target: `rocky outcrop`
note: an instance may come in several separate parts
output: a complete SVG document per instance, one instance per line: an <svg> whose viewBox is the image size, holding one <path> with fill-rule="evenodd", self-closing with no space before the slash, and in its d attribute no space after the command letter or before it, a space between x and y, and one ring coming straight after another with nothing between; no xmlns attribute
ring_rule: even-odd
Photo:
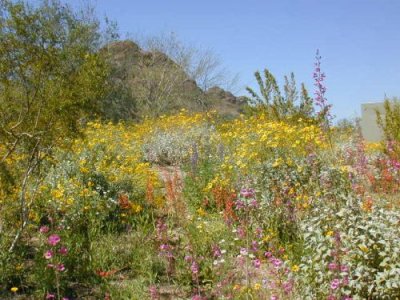
<svg viewBox="0 0 400 300"><path fill-rule="evenodd" d="M156 51L153 52L145 51L132 41L126 40L111 43L104 47L102 50L107 56L114 70L113 72L115 80L122 83L127 89L131 89L133 94L137 91L143 90L141 84L146 81L141 79L141 75L147 72L145 76L153 76L154 72L170 72L164 77L174 81L174 94L177 100L176 103L171 103L171 111L175 110L180 107L195 110L215 109L222 115L229 116L237 116L241 111L242 106L245 104L241 97L237 97L230 92L218 87L213 87L204 92L183 70L183 69L164 53Z"/></svg>

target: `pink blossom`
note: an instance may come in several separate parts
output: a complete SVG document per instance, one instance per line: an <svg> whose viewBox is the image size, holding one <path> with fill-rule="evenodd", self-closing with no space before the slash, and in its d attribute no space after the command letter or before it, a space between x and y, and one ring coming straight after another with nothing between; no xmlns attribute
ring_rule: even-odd
<svg viewBox="0 0 400 300"><path fill-rule="evenodd" d="M62 246L59 250L58 252L62 255L67 255L68 253L68 249L64 246Z"/></svg>
<svg viewBox="0 0 400 300"><path fill-rule="evenodd" d="M213 256L217 258L218 258L222 256L222 253L220 247L218 245L214 245L212 248Z"/></svg>
<svg viewBox="0 0 400 300"><path fill-rule="evenodd" d="M278 296L274 295L272 295L270 299L271 300L278 300L279 299Z"/></svg>
<svg viewBox="0 0 400 300"><path fill-rule="evenodd" d="M47 299L55 299L55 295L53 294L47 293L46 298Z"/></svg>
<svg viewBox="0 0 400 300"><path fill-rule="evenodd" d="M241 237L242 239L246 236L246 232L245 229L241 228L243 227L238 227L237 229L237 233L240 239Z"/></svg>
<svg viewBox="0 0 400 300"><path fill-rule="evenodd" d="M235 207L237 210L244 209L245 207L245 203L241 200L237 200L235 203Z"/></svg>
<svg viewBox="0 0 400 300"><path fill-rule="evenodd" d="M61 240L60 236L56 234L51 234L53 235L50 235L48 239L48 243L52 246L54 246L58 244Z"/></svg>
<svg viewBox="0 0 400 300"><path fill-rule="evenodd" d="M42 233L45 234L43 233L48 233L50 229L48 226L41 226L39 230L41 234Z"/></svg>
<svg viewBox="0 0 400 300"><path fill-rule="evenodd" d="M268 251L267 252L266 251L264 255L268 258L270 258L272 255L272 253Z"/></svg>
<svg viewBox="0 0 400 300"><path fill-rule="evenodd" d="M152 285L149 287L149 291L151 299L154 300L159 298L159 296L157 288L155 285Z"/></svg>
<svg viewBox="0 0 400 300"><path fill-rule="evenodd" d="M340 265L342 266L340 268L341 272L348 272L349 270L348 266L344 265Z"/></svg>
<svg viewBox="0 0 400 300"><path fill-rule="evenodd" d="M252 241L252 249L253 251L257 251L258 249L258 242L256 241Z"/></svg>
<svg viewBox="0 0 400 300"><path fill-rule="evenodd" d="M256 234L257 238L261 239L262 237L262 228L258 227L256 230Z"/></svg>
<svg viewBox="0 0 400 300"><path fill-rule="evenodd" d="M336 289L340 286L340 280L336 278L337 279L335 279L331 282L331 286L330 284L331 289L335 290Z"/></svg>
<svg viewBox="0 0 400 300"><path fill-rule="evenodd" d="M247 198L254 197L255 194L254 189L247 189L245 188L241 190L240 193L241 196Z"/></svg>
<svg viewBox="0 0 400 300"><path fill-rule="evenodd" d="M164 251L169 249L169 245L167 244L161 244L160 246L160 250Z"/></svg>
<svg viewBox="0 0 400 300"><path fill-rule="evenodd" d="M49 250L47 250L44 254L45 259L51 259L53 256L53 251Z"/></svg>
<svg viewBox="0 0 400 300"><path fill-rule="evenodd" d="M274 265L275 268L279 268L282 264L282 261L281 260L276 258L272 258L271 260L273 265Z"/></svg>
<svg viewBox="0 0 400 300"><path fill-rule="evenodd" d="M337 264L332 262L328 264L328 269L332 271L336 270L338 266L337 265Z"/></svg>
<svg viewBox="0 0 400 300"><path fill-rule="evenodd" d="M155 285L151 285L149 288L149 290L150 296L152 300L159 299L159 296L157 288Z"/></svg>
<svg viewBox="0 0 400 300"><path fill-rule="evenodd" d="M244 256L246 256L248 254L248 250L245 248L241 248L240 250L240 254Z"/></svg>
<svg viewBox="0 0 400 300"><path fill-rule="evenodd" d="M60 264L57 266L57 270L61 272L65 271L65 267L64 264Z"/></svg>
<svg viewBox="0 0 400 300"><path fill-rule="evenodd" d="M289 281L285 282L282 285L286 294L288 294L292 292L293 286L293 282Z"/></svg>
<svg viewBox="0 0 400 300"><path fill-rule="evenodd" d="M193 261L191 266L191 270L193 274L198 274L199 270L198 264L194 261Z"/></svg>
<svg viewBox="0 0 400 300"><path fill-rule="evenodd" d="M250 202L250 206L254 208L258 208L259 205L256 199L252 199Z"/></svg>
<svg viewBox="0 0 400 300"><path fill-rule="evenodd" d="M261 261L258 259L256 259L256 261L255 259L253 263L255 268L260 268L261 264Z"/></svg>
<svg viewBox="0 0 400 300"><path fill-rule="evenodd" d="M342 284L344 285L348 285L349 283L349 279L346 275L342 280Z"/></svg>

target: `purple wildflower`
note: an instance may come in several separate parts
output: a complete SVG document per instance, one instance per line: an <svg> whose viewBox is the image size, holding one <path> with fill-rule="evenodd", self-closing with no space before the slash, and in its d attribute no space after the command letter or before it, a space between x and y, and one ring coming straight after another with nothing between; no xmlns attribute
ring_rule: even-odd
<svg viewBox="0 0 400 300"><path fill-rule="evenodd" d="M258 268L256 269L260 268L261 264L261 261L259 259L255 259L253 263L255 268Z"/></svg>

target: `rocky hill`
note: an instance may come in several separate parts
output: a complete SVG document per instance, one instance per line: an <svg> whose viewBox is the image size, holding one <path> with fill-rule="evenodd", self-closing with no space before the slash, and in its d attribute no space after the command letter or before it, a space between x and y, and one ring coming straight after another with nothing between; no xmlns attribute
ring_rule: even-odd
<svg viewBox="0 0 400 300"><path fill-rule="evenodd" d="M237 97L219 87L213 87L204 91L184 72L183 68L176 63L164 53L156 51L145 51L132 41L126 40L111 43L102 49L102 53L106 54L108 59L112 66L112 80L116 88L114 93L107 98L105 108L112 119L137 118L144 115L153 116L174 112L183 108L193 111L199 111L215 109L222 115L229 117L237 116L245 104L243 97Z"/></svg>

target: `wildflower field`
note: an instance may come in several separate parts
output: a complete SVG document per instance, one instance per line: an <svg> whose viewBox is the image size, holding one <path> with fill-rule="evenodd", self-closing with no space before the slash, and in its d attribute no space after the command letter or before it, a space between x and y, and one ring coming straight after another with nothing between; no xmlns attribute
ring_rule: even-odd
<svg viewBox="0 0 400 300"><path fill-rule="evenodd" d="M282 87L268 69L254 73L257 90L247 86L248 96L236 96L220 87L230 83L209 51L203 53L176 40L150 39L147 46L120 39L116 24L105 17L104 23L95 17L88 2L80 11L60 0L0 0L0 299L43 299L66 300L84 299L215 300L219 299L244 300L400 300L400 100L385 101L383 112L377 112L377 124L383 131L382 143L366 143L356 122L347 120L335 123L326 97L325 76L321 69L321 57L317 49L313 73L314 89L312 98L303 83L298 89L293 72L284 78ZM340 74L350 73L350 64L333 62L346 68ZM256 43L244 43L242 48L262 48ZM202 9L222 18L202 2ZM285 37L290 42L281 55L293 47L293 39ZM371 83L367 69L362 68L360 72ZM125 15L135 19L125 8L129 1L122 6ZM376 74L395 74L387 69ZM277 63L295 60L282 57ZM253 18L261 23L266 17ZM254 30L240 30L246 34ZM301 15L309 10L303 7Z"/></svg>
<svg viewBox="0 0 400 300"><path fill-rule="evenodd" d="M365 143L356 130L343 130L333 127L327 131L309 120L293 119L282 121L269 120L262 112L228 121L223 120L214 112L193 114L183 111L176 115L144 120L136 124L89 122L84 128L84 137L71 140L54 150L54 155L45 160L46 177L39 181L32 181L27 189L29 221L13 251L8 251L20 226L18 198L20 191L14 190L0 196L0 228L2 236L0 258L0 299L33 299L354 299L400 299L400 217L398 193L400 174L399 156L393 145ZM17 152L7 158L11 170L18 173L22 159Z"/></svg>

